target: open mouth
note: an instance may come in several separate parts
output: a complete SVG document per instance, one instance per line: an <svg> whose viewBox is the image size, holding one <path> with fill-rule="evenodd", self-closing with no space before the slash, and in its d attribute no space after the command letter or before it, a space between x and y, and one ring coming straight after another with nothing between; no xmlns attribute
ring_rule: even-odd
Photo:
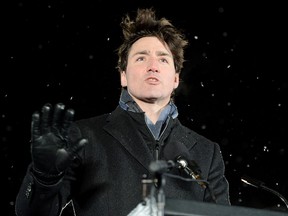
<svg viewBox="0 0 288 216"><path fill-rule="evenodd" d="M156 82L160 81L156 78L153 77L146 79L148 81Z"/></svg>

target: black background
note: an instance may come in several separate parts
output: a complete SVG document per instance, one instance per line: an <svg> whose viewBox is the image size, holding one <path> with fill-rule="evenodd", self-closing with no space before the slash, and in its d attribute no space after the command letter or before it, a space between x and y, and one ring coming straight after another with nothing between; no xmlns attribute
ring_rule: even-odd
<svg viewBox="0 0 288 216"><path fill-rule="evenodd" d="M287 55L285 34L287 26L284 6L274 1L272 3L236 1L167 1L131 0L111 1L26 1L2 2L1 37L2 66L0 80L0 121L1 163L2 208L7 215L14 215L15 198L30 159L29 147L31 114L47 102L53 103L62 102L75 109L77 119L112 111L118 103L120 91L119 75L115 68L117 60L115 49L120 45L121 35L119 24L124 14L136 11L137 7L154 7L159 17L163 16L171 20L174 25L183 29L190 42L186 55L185 67L181 75L182 81L175 100L180 113L179 118L186 125L203 135L220 144L226 165L226 175L230 183L232 205L268 209L276 207L278 211L286 207L276 195L241 183L241 176L248 175L264 182L266 186L275 190L284 196L288 197L287 174L288 155L287 138L287 68L285 64Z"/></svg>

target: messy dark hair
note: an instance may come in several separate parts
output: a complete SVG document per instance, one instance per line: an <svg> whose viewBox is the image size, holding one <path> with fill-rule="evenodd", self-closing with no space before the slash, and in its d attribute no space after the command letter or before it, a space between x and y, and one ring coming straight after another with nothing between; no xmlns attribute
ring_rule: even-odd
<svg viewBox="0 0 288 216"><path fill-rule="evenodd" d="M122 29L124 38L123 37L123 42L119 48L117 49L118 53L118 61L117 68L119 72L126 71L127 61L128 55L132 45L139 39L143 37L156 36L163 44L166 43L171 51L173 56L175 68L176 73L180 73L183 67L184 59L184 48L188 45L188 41L185 38L184 34L177 29L172 25L170 21L165 18L157 19L153 7L148 9L137 9L137 15L135 20L131 20L130 16L126 15L122 20L120 25Z"/></svg>

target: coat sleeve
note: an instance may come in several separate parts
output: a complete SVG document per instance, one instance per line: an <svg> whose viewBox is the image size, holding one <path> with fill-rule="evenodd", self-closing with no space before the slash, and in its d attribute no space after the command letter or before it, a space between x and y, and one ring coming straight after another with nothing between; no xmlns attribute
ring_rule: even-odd
<svg viewBox="0 0 288 216"><path fill-rule="evenodd" d="M42 216L55 216L59 215L62 207L61 200L61 195L60 191L62 184L62 179L56 183L52 185L45 185L39 182L34 176L31 170L31 165L29 165L27 172L23 180L16 198L15 208L15 212L17 216L35 216L33 215Z"/></svg>
<svg viewBox="0 0 288 216"><path fill-rule="evenodd" d="M73 183L76 182L76 170L80 163L80 156L78 155L74 160L70 166L66 171L64 176L59 179L51 184L44 184L38 180L34 175L32 171L32 162L28 167L26 174L23 180L18 193L16 197L15 208L15 212L17 216L56 216L61 215L61 213L65 207L71 200L72 195L71 190ZM70 129L70 133L69 135L71 139L75 139L81 136L79 129L74 123Z"/></svg>

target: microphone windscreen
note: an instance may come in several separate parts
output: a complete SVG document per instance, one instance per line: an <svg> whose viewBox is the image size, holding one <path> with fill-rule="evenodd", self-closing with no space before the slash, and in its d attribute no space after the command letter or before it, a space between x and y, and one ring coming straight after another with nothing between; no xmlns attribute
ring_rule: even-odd
<svg viewBox="0 0 288 216"><path fill-rule="evenodd" d="M187 148L183 143L179 142L174 142L176 143L169 143L169 145L165 146L165 148L163 150L163 157L167 160L171 160L175 161L177 157L181 155L182 156L189 158L189 152Z"/></svg>
<svg viewBox="0 0 288 216"><path fill-rule="evenodd" d="M149 170L153 173L163 173L168 172L173 166L174 168L174 162L172 161L168 161L159 160L155 161L152 161L149 166Z"/></svg>

